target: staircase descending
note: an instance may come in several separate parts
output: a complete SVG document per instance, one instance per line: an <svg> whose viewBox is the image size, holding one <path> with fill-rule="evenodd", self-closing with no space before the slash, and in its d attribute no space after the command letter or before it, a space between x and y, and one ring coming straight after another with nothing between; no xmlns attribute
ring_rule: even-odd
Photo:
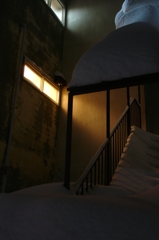
<svg viewBox="0 0 159 240"><path fill-rule="evenodd" d="M109 186L102 185L101 181L98 182L98 179L92 183L91 183L87 173L90 171L85 170L80 179L75 183L74 188L77 194L83 194L100 195L123 196L130 195L128 196L136 195L141 196L148 193L151 199L151 191L154 191L154 188L159 185L159 135L156 135L143 130L135 126L132 126L130 134L127 139L126 143L118 163L116 169ZM90 165L89 163L88 170L89 170ZM92 166L92 168L96 168Z"/></svg>
<svg viewBox="0 0 159 240"><path fill-rule="evenodd" d="M110 134L110 137L106 139L106 140L101 147L92 158L87 167L81 176L78 180L73 186L73 190L78 194L83 194L91 189L96 185L109 185L111 181L115 171L117 167L122 153L128 137L130 132L129 126L128 122L130 121L132 127L134 125L140 127L141 125L141 118L140 120L141 112L141 108L139 104L136 99L133 99L130 104L125 110L116 124L114 128Z"/></svg>
<svg viewBox="0 0 159 240"><path fill-rule="evenodd" d="M110 81L108 80L100 83L94 84L94 83L82 86L76 86L67 88L68 92L69 90L68 97L67 127L66 140L65 167L64 185L68 190L72 189L74 191L78 194L84 194L84 192L88 192L93 186L98 184L106 186L110 184L114 173L119 163L119 161L128 137L130 134L131 126L135 126L141 128L141 104L140 86L143 85L158 82L159 77L159 73L157 71L156 73L148 74ZM106 91L106 140L101 147L94 156L89 163L87 167L77 182L73 186L70 184L71 174L71 156L72 140L73 104L74 96L84 94L99 92ZM115 127L111 133L110 130L110 91L114 89L119 89L121 88L126 88L127 102L127 106L123 114L117 123ZM138 103L137 100L130 101L130 87L134 86L138 86Z"/></svg>

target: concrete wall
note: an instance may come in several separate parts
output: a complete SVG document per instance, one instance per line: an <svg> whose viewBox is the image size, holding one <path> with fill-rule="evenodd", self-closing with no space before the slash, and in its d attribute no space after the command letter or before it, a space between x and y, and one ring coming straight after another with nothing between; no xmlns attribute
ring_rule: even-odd
<svg viewBox="0 0 159 240"><path fill-rule="evenodd" d="M0 97L0 167L5 166L5 154L8 138L9 126L15 86L17 80L18 66L22 41L23 30L19 28L22 23L26 24L26 32L23 56L25 55L44 71L48 75L53 79L55 71L60 69L60 64L62 55L63 27L54 14L51 9L47 6L43 0L15 0L11 1L7 0L0 1L1 17L0 25L1 29L0 48L1 53L0 60L1 65L0 74L1 78ZM7 175L2 173L2 177L7 176L6 192L17 190L26 187L34 185L53 181L54 177L55 153L57 129L58 106L48 99L22 79L22 70L23 66L20 66L20 76L16 102L11 142L8 159L8 164Z"/></svg>
<svg viewBox="0 0 159 240"><path fill-rule="evenodd" d="M67 22L64 39L64 52L62 66L63 73L69 83L71 78L72 72L78 60L86 50L100 41L108 34L115 29L114 19L117 12L120 10L123 0L114 0L113 2L110 0L91 0L87 1L83 0L68 0L67 18ZM106 96L105 92L102 92L79 96L76 96L74 100L73 117L73 127L72 152L71 181L76 181L85 168L88 162L98 149L105 139L106 135L106 129L105 125L106 117L105 104L106 100ZM58 140L58 150L57 155L58 159L56 167L56 181L63 181L65 156L66 123L67 103L67 90L63 88L63 91L59 121ZM111 129L114 125L126 107L126 90L123 89L111 91ZM131 96L136 95L136 88L131 88Z"/></svg>

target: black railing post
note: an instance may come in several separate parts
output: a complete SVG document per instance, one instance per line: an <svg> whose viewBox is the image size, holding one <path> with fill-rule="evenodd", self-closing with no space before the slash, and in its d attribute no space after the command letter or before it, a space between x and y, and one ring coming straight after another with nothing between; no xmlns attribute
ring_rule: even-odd
<svg viewBox="0 0 159 240"><path fill-rule="evenodd" d="M69 93L68 102L68 106L67 121L67 125L66 142L66 146L65 163L65 171L64 182L64 186L68 189L70 189L70 176L71 160L71 150L72 134L72 118L73 102L73 95L70 91Z"/></svg>
<svg viewBox="0 0 159 240"><path fill-rule="evenodd" d="M140 85L138 85L138 101L141 106L141 96ZM139 122L140 120L139 125L141 129L142 124L141 123L141 107L140 109L140 114L139 118L140 116Z"/></svg>
<svg viewBox="0 0 159 240"><path fill-rule="evenodd" d="M131 124L131 120L130 117L131 119L130 112L130 90L128 86L127 89L127 105L129 109L128 108L127 121L127 134L129 137Z"/></svg>
<svg viewBox="0 0 159 240"><path fill-rule="evenodd" d="M140 105L141 103L141 96L140 85L138 85L138 101Z"/></svg>
<svg viewBox="0 0 159 240"><path fill-rule="evenodd" d="M110 183L111 177L111 170L112 172L111 165L111 148L110 133L110 90L107 90L107 95L106 108L107 118L106 116L107 121L106 132L107 130L106 135L108 139L107 154L107 159L106 157L107 165L106 163L107 177L107 185L111 184Z"/></svg>

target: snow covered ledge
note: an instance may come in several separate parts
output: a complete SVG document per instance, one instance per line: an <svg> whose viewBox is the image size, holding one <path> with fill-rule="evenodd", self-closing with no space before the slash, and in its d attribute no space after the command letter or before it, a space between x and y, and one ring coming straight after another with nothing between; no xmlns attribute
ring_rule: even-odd
<svg viewBox="0 0 159 240"><path fill-rule="evenodd" d="M159 72L159 46L158 42L159 36L159 32L155 27L148 23L140 22L128 25L113 31L109 34L100 42L96 45L88 50L80 59L77 64L73 72L72 79L68 87L68 91L72 88L77 87L96 84L134 77L149 74L155 73Z"/></svg>
<svg viewBox="0 0 159 240"><path fill-rule="evenodd" d="M115 19L116 30L113 31L97 44L88 50L79 60L74 70L71 81L68 87L68 90L81 86L96 84L138 76L159 72L159 48L158 44L159 34L159 0L125 0L120 11L116 14Z"/></svg>
<svg viewBox="0 0 159 240"><path fill-rule="evenodd" d="M151 24L159 30L159 1L157 0L125 0L122 5L122 7L120 11L117 14L115 18L115 22L116 26L117 29L126 25L138 22L143 22Z"/></svg>

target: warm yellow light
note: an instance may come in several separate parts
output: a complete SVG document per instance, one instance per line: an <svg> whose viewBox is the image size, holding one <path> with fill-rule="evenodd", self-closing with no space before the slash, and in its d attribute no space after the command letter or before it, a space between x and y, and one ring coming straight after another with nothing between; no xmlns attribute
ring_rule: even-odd
<svg viewBox="0 0 159 240"><path fill-rule="evenodd" d="M56 88L50 84L46 81L44 81L43 92L47 95L54 101L58 104L59 104L59 89Z"/></svg>
<svg viewBox="0 0 159 240"><path fill-rule="evenodd" d="M27 79L37 87L40 89L41 85L41 76L36 73L30 68L26 65L24 67L24 77Z"/></svg>
<svg viewBox="0 0 159 240"><path fill-rule="evenodd" d="M25 65L24 68L24 75L23 75L27 81L28 79L28 81L33 84L42 92L52 100L58 105L59 105L60 93L58 86L57 87L50 83L49 84L49 80L42 75L38 74L38 72L39 71L35 70L27 65Z"/></svg>

